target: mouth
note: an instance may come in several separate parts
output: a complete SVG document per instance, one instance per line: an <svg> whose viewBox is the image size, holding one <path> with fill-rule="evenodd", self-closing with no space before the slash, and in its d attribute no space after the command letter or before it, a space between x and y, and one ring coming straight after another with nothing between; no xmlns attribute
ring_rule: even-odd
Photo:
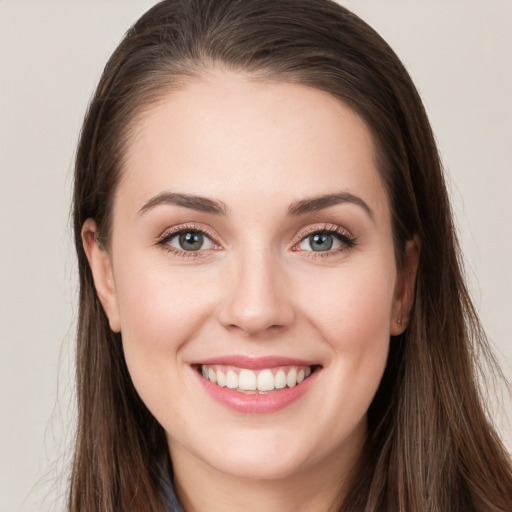
<svg viewBox="0 0 512 512"><path fill-rule="evenodd" d="M313 386L323 367L318 364L309 364L305 361L279 357L269 357L257 358L234 356L228 356L202 361L197 361L192 364L192 368L203 388L215 401L238 413L249 414L257 414L276 413L299 401Z"/></svg>
<svg viewBox="0 0 512 512"><path fill-rule="evenodd" d="M318 369L318 365L296 365L257 369L242 368L230 365L212 364L202 364L196 366L196 370L201 374L203 378L221 388L226 388L240 393L257 395L273 393L292 388L302 383L307 379Z"/></svg>

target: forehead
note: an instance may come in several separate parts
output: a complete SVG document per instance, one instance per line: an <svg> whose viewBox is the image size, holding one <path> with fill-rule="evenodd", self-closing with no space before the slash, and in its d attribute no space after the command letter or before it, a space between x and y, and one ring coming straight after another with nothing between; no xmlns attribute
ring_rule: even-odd
<svg viewBox="0 0 512 512"><path fill-rule="evenodd" d="M357 192L379 207L387 208L387 197L375 163L375 150L371 132L361 118L349 107L328 93L299 84L257 81L232 73L217 73L188 83L179 90L170 93L144 113L133 126L124 162L123 175L118 192L128 197L134 206L142 204L147 198L166 190L209 196L213 195L227 204L243 198L244 193L259 194L264 201L278 200L284 203L317 194L326 194L334 191Z"/></svg>

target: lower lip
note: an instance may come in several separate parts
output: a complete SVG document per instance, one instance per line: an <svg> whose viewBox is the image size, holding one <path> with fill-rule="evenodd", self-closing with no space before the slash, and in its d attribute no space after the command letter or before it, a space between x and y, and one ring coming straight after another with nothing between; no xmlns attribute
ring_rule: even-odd
<svg viewBox="0 0 512 512"><path fill-rule="evenodd" d="M218 402L226 406L235 411L247 414L267 414L277 412L287 407L298 400L310 389L320 372L318 370L313 373L301 383L291 388L286 388L264 394L247 394L224 387L219 386L206 379L197 372L195 372L205 390Z"/></svg>

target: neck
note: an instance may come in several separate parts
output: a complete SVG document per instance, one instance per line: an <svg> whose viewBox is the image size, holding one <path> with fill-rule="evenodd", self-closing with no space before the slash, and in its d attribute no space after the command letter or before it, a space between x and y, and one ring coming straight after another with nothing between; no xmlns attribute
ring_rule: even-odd
<svg viewBox="0 0 512 512"><path fill-rule="evenodd" d="M364 438L359 443L341 457L336 453L316 464L307 465L304 469L281 478L266 479L262 478L247 478L221 472L194 457L180 445L171 444L175 483L175 492L185 512L229 512L242 510L246 512L295 512L299 510L308 510L308 512L333 512L339 509L347 490L350 476L361 454Z"/></svg>

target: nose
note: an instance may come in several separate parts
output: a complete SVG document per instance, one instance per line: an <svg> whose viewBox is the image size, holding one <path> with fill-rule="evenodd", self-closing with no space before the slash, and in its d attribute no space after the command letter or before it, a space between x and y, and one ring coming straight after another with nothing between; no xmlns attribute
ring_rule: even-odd
<svg viewBox="0 0 512 512"><path fill-rule="evenodd" d="M239 331L247 336L263 335L284 330L292 324L295 318L295 312L291 300L290 291L281 267L269 254L241 258L231 270L226 290L226 294L219 313L219 321L226 329Z"/></svg>

